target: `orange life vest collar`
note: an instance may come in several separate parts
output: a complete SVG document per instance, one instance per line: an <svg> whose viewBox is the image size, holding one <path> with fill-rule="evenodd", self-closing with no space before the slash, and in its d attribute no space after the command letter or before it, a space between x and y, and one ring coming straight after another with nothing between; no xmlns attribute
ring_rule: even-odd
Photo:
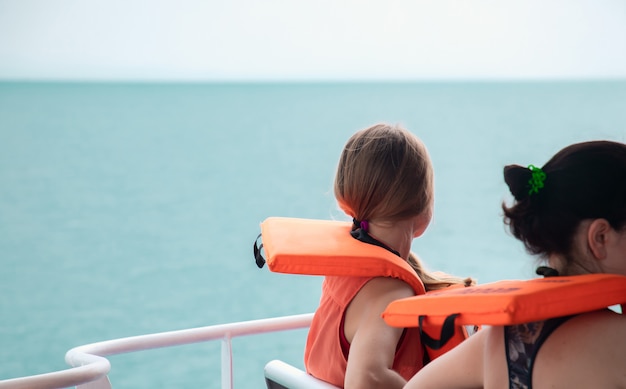
<svg viewBox="0 0 626 389"><path fill-rule="evenodd" d="M277 217L270 217L261 223L262 245L254 244L254 251L257 264L261 268L266 259L269 269L273 272L294 274L367 277L380 276L398 278L410 285L418 296L425 293L424 285L410 265L401 258L381 247L361 242L350 235L352 223L335 221ZM265 252L265 258L261 252L261 248Z"/></svg>
<svg viewBox="0 0 626 389"><path fill-rule="evenodd" d="M383 314L384 319L390 326L401 327L418 326L420 317L424 323L439 325L452 315L456 317L455 321L457 325L483 324L488 325L502 325L519 324L602 309L614 305L626 303L626 276L610 274L589 274L574 276L559 276L528 280L511 280L494 282L465 288L441 290L418 296L397 300L388 305Z"/></svg>
<svg viewBox="0 0 626 389"><path fill-rule="evenodd" d="M332 276L376 277L393 277L404 281L412 287L416 295L425 295L424 285L411 266L401 258L382 247L362 242L351 236L352 223L346 222L276 217L270 217L261 223L262 244L258 245L258 237L254 244L254 255L258 266L262 268L266 261L271 271L283 273ZM420 327L423 344L430 360L435 359L466 339L468 335L465 327L449 322L446 326L426 324ZM443 342L433 337L445 332L447 338ZM262 248L266 256L262 256Z"/></svg>

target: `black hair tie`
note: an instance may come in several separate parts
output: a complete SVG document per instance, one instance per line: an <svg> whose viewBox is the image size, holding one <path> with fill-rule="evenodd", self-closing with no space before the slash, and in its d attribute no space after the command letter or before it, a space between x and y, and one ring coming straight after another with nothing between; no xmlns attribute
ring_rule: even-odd
<svg viewBox="0 0 626 389"><path fill-rule="evenodd" d="M354 231L355 230L360 229L367 232L369 229L369 224L367 220L362 220L362 221L355 218L353 218L353 226L352 230Z"/></svg>

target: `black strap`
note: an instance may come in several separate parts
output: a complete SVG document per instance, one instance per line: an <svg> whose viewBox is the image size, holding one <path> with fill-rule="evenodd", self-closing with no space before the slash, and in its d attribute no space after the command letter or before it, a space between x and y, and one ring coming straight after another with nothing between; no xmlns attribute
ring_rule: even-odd
<svg viewBox="0 0 626 389"><path fill-rule="evenodd" d="M263 243L259 244L258 246L259 239L261 236L261 234L259 234L256 239L253 246L254 257L256 261L256 265L260 268L263 268L266 262L265 258L262 256L261 251L263 247Z"/></svg>
<svg viewBox="0 0 626 389"><path fill-rule="evenodd" d="M398 251L392 249L388 246L369 235L368 232L363 229L359 228L360 229L355 229L350 232L351 236L356 239L362 242L378 246L383 248L391 252L397 256L402 257Z"/></svg>
<svg viewBox="0 0 626 389"><path fill-rule="evenodd" d="M444 322L441 331L440 337L438 340L433 338L424 331L423 330L423 321L425 317L424 315L419 315L419 327L421 338L423 345L433 350L437 350L445 346L448 341L454 336L455 330L455 320L459 315L458 313L447 316Z"/></svg>
<svg viewBox="0 0 626 389"><path fill-rule="evenodd" d="M536 274L539 275L546 277L552 277L559 276L559 272L557 270L547 266L541 266L536 269Z"/></svg>

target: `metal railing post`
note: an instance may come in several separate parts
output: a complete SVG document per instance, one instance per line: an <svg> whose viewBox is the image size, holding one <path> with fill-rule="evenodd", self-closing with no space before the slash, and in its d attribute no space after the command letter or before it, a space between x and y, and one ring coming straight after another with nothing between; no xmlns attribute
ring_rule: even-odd
<svg viewBox="0 0 626 389"><path fill-rule="evenodd" d="M230 333L226 333L221 342L221 371L222 389L233 389L233 377L232 354L232 346L231 337Z"/></svg>

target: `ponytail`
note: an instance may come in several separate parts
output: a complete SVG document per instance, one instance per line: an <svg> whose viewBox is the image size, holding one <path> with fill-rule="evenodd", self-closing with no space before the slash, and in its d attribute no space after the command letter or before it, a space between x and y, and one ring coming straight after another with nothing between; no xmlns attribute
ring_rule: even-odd
<svg viewBox="0 0 626 389"><path fill-rule="evenodd" d="M469 277L465 278L454 276L441 272L428 272L414 252L410 252L408 260L409 265L413 268L423 283L426 291L430 291L442 289L454 285L472 286L476 284L475 280Z"/></svg>

